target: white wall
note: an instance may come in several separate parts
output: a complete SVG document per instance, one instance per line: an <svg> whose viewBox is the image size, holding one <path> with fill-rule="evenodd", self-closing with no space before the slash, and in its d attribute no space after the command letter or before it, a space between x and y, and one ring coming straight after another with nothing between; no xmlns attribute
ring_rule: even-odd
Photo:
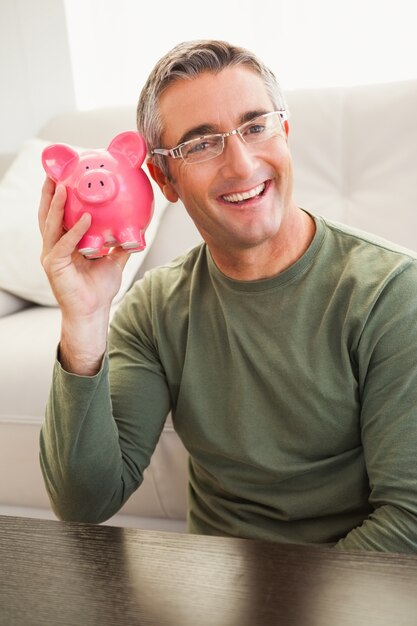
<svg viewBox="0 0 417 626"><path fill-rule="evenodd" d="M270 65L285 89L300 87L360 84L371 82L386 82L417 77L417 44L415 10L416 0L293 0L208 0L204 2L193 0L159 0L155 2L131 0L65 0L74 73L77 105L82 109L104 104L135 103L140 89L149 71L159 57L179 41L202 38L223 38L252 49Z"/></svg>
<svg viewBox="0 0 417 626"><path fill-rule="evenodd" d="M24 140L34 135L50 116L58 112L75 108L75 98L70 59L64 6L62 0L0 0L0 153L14 152Z"/></svg>
<svg viewBox="0 0 417 626"><path fill-rule="evenodd" d="M250 48L259 54L275 72L285 89L302 87L383 82L417 77L417 38L415 34L414 0L247 0L209 0L205 3L194 0L159 0L155 2L130 0L0 0L0 152L14 151L51 116L63 110L120 104L135 104L141 87L149 71L160 56L182 39L223 38Z"/></svg>

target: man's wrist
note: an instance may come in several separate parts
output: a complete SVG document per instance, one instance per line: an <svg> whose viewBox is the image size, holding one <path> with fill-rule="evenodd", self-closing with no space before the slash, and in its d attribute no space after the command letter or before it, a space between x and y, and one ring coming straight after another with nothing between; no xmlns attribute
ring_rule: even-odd
<svg viewBox="0 0 417 626"><path fill-rule="evenodd" d="M59 344L58 349L57 358L63 370L68 373L80 376L92 377L99 373L101 369L105 352L105 350L98 355L82 353L78 351L74 352L71 348L61 341Z"/></svg>
<svg viewBox="0 0 417 626"><path fill-rule="evenodd" d="M100 316L85 320L62 320L61 337L58 352L58 358L63 369L70 373L85 376L93 376L99 372L107 346L108 327L109 319L108 315Z"/></svg>

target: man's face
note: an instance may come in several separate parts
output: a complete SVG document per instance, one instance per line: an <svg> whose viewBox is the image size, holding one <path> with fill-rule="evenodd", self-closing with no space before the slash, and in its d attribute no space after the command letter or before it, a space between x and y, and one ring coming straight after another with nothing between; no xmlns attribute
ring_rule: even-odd
<svg viewBox="0 0 417 626"><path fill-rule="evenodd" d="M247 145L236 135L225 138L225 147L223 153L208 161L195 164L187 164L181 159L168 158L170 178L168 186L182 201L201 234L213 252L256 247L279 237L279 231L293 208L292 199L292 168L285 132L260 143ZM248 113L252 112L256 115L273 111L274 107L266 91L263 81L256 73L242 65L224 69L219 74L205 73L192 80L180 80L171 85L163 94L160 100L160 109L165 130L162 139L162 146L170 148L189 138L189 130L204 127L204 132L199 131L195 136L203 134L227 132L238 127L248 119Z"/></svg>

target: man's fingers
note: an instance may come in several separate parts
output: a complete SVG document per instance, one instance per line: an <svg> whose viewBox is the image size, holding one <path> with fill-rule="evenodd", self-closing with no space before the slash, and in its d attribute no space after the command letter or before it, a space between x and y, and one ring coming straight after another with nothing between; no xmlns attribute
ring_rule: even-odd
<svg viewBox="0 0 417 626"><path fill-rule="evenodd" d="M41 257L43 264L46 260L46 266L66 264L75 250L78 243L91 225L91 214L85 213L71 229L66 232L63 225L64 215L64 209L67 196L66 187L62 184L56 184L48 177L43 184L41 199L39 210L39 225L43 239L43 247Z"/></svg>
<svg viewBox="0 0 417 626"><path fill-rule="evenodd" d="M48 176L43 184L38 215L39 226L43 240L43 247L41 257L42 262L47 272L60 267L67 265L76 249L79 242L91 225L92 218L89 213L84 213L78 221L66 232L63 225L64 215L64 209L67 196L66 187L62 184L57 184ZM115 247L106 258L115 262L123 270L130 256L122 247Z"/></svg>
<svg viewBox="0 0 417 626"><path fill-rule="evenodd" d="M62 270L70 265L73 261L73 255L76 250L77 244L88 229L91 224L91 216L86 213L80 219L71 229L61 236L53 248L50 251L44 250L41 256L42 265L52 284L54 275L58 275Z"/></svg>
<svg viewBox="0 0 417 626"><path fill-rule="evenodd" d="M38 218L39 228L42 235L44 230L45 224L50 208L51 204L55 191L55 185L54 181L50 177L46 177L42 187L38 213Z"/></svg>
<svg viewBox="0 0 417 626"><path fill-rule="evenodd" d="M43 191L39 217L39 222L43 239L43 255L48 254L59 240L64 232L63 224L64 210L66 199L66 190L64 185L56 185L55 191L51 197L52 188L45 182L46 189Z"/></svg>
<svg viewBox="0 0 417 626"><path fill-rule="evenodd" d="M84 213L81 217L71 229L61 236L55 246L57 257L68 257L72 255L76 249L77 245L83 236L87 231L91 224L91 215L88 213Z"/></svg>

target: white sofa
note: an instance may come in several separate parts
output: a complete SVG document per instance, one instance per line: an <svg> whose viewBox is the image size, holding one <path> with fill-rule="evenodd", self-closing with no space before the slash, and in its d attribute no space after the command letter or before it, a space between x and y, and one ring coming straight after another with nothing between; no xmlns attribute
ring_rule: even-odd
<svg viewBox="0 0 417 626"><path fill-rule="evenodd" d="M296 199L299 205L311 211L378 234L417 251L417 80L390 84L347 88L292 91L287 94L290 113L290 143L294 160ZM46 517L52 517L38 462L38 438L50 381L53 360L59 333L60 314L56 306L37 298L35 280L31 283L32 272L38 275L39 243L34 233L32 239L37 242L32 251L25 239L17 238L14 266L10 258L10 235L3 224L11 192L1 188L4 181L10 185L10 169L0 188L0 268L0 327L0 513ZM187 455L168 420L142 486L110 523L168 530L184 530L186 513ZM119 131L135 128L134 106L64 114L54 119L39 132L39 137L51 142L63 142L85 147L105 147L111 137ZM159 216L154 238L136 274L140 277L146 270L175 256L199 241L200 237L181 204L169 205L158 195ZM4 173L11 161L3 156L1 165ZM37 201L25 209L36 214Z"/></svg>

